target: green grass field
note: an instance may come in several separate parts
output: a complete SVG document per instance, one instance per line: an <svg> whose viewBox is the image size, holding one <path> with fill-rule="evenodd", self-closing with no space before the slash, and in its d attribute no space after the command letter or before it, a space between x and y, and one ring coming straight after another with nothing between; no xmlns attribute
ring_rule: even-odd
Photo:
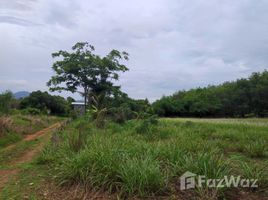
<svg viewBox="0 0 268 200"><path fill-rule="evenodd" d="M162 120L181 122L191 121L194 122L200 122L214 123L218 123L223 124L221 123L230 124L240 124L262 126L268 126L268 118L163 118Z"/></svg>
<svg viewBox="0 0 268 200"><path fill-rule="evenodd" d="M109 122L104 129L96 129L93 123L88 123L84 118L71 123L62 131L54 134L54 142L47 146L37 160L38 164L52 166L57 182L63 184L80 184L95 190L108 192L112 194L116 193L120 197L162 197L175 198L184 194L179 188L179 178L184 172L189 171L199 175L204 175L208 178L214 178L218 179L232 175L250 179L258 179L258 188L251 189L243 188L210 188L204 187L190 191L191 196L205 199L209 197L213 199L228 197L229 192L236 191L245 191L257 196L267 195L268 179L268 164L267 160L268 154L268 132L267 119L162 119L156 124L150 122L130 121L122 125Z"/></svg>

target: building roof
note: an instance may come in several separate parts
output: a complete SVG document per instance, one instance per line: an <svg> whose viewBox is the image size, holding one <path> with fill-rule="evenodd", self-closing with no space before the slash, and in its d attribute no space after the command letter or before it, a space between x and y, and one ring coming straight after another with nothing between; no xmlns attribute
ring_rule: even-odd
<svg viewBox="0 0 268 200"><path fill-rule="evenodd" d="M85 105L85 103L83 102L73 102L70 104L75 105Z"/></svg>

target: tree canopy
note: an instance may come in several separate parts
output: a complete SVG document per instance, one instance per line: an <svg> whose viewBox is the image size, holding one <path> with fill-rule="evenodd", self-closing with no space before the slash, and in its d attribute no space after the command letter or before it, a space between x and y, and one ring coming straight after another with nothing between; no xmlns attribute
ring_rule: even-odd
<svg viewBox="0 0 268 200"><path fill-rule="evenodd" d="M33 91L28 97L23 98L20 104L22 109L29 108L34 108L39 109L39 110L44 112L48 112L55 115L67 115L70 109L70 104L63 98L64 97L51 95L47 92L37 91Z"/></svg>
<svg viewBox="0 0 268 200"><path fill-rule="evenodd" d="M72 48L73 52L62 51L62 50L52 54L53 58L59 58L59 60L54 63L52 68L56 74L49 80L47 84L50 88L50 91L61 91L65 90L73 93L78 92L84 96L85 100L85 104L87 104L87 99L90 94L96 95L97 96L101 94L105 96L110 95L115 91L119 89L119 86L114 86L114 81L119 79L119 73L127 71L129 69L119 61L128 60L128 53L116 50L112 50L107 56L102 57L93 53L95 49L94 47L86 42L77 42ZM83 87L83 92L78 90Z"/></svg>
<svg viewBox="0 0 268 200"><path fill-rule="evenodd" d="M210 86L203 88L192 89L188 91L180 91L170 96L165 96L153 103L153 107L156 113L161 116L182 116L205 117L236 117L257 116L259 117L268 116L268 72L265 71L261 73L253 73L248 79L239 79L235 81L226 83L216 86Z"/></svg>

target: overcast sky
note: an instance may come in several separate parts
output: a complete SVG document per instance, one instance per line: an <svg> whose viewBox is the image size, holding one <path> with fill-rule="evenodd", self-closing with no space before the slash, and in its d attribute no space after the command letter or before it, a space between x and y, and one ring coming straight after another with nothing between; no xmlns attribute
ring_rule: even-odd
<svg viewBox="0 0 268 200"><path fill-rule="evenodd" d="M127 64L130 70L123 75L120 82L124 91L134 98L143 98L147 97L152 101L164 95L168 95L178 90L219 83L247 76L253 72L268 69L268 0L262 0L127 0L16 0L0 0L0 92L10 88L14 92L22 90L32 91L38 89L47 90L46 83L53 73L51 67L53 60L50 54L61 49L68 50L78 41L86 41L95 46L97 54L105 55L112 49L124 50L130 54L130 60Z"/></svg>

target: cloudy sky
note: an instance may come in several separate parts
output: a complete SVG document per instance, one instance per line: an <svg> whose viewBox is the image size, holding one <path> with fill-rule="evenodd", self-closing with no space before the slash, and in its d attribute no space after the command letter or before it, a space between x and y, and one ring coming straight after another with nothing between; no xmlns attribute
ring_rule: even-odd
<svg viewBox="0 0 268 200"><path fill-rule="evenodd" d="M134 98L143 98L147 97L152 101L164 95L168 95L178 90L221 83L230 80L247 76L253 72L268 69L268 0L150 0L75 0L0 0L0 92L10 88L14 92L22 90L32 91L38 89L47 90L46 83L52 74L51 66L53 62L50 54L61 49L67 50L78 41L86 41L95 46L97 54L105 55L112 49L124 50L130 53L130 60L127 64L130 70L123 75L120 82L124 91Z"/></svg>

